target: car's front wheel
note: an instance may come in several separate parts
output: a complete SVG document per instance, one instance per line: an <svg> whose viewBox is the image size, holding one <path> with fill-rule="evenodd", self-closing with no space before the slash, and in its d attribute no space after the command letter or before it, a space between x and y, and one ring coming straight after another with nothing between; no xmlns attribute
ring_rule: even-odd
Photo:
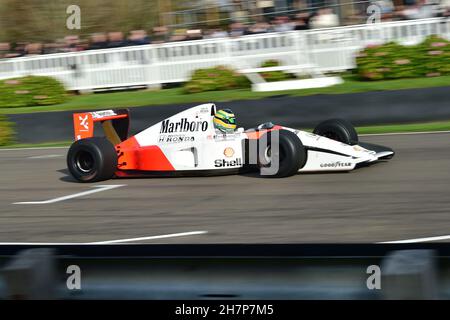
<svg viewBox="0 0 450 320"><path fill-rule="evenodd" d="M323 136L346 144L353 145L358 144L358 135L355 129L352 124L348 121L343 119L331 119L325 121L321 123L314 129L313 133L317 135Z"/></svg>
<svg viewBox="0 0 450 320"><path fill-rule="evenodd" d="M92 138L82 139L73 143L69 150L67 157L67 164L69 171L74 178L81 182L96 182L110 179L113 177L117 167L117 153L113 145L105 138L94 137Z"/></svg>
<svg viewBox="0 0 450 320"><path fill-rule="evenodd" d="M295 175L305 164L307 159L307 154L306 150L298 136L292 132L287 130L280 130L266 133L261 139L258 149L258 161L261 175L263 176L279 178ZM277 141L275 134L278 133L278 148L274 145Z"/></svg>

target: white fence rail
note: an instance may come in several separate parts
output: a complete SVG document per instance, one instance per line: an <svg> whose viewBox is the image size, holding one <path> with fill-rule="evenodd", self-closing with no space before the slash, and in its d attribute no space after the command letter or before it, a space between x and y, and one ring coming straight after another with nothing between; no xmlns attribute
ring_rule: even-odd
<svg viewBox="0 0 450 320"><path fill-rule="evenodd" d="M435 18L410 21L392 22L365 25L349 26L326 29L265 34L230 38L171 43L88 51L73 53L66 53L17 58L0 61L0 79L10 78L28 75L44 75L59 78L70 90L82 90L160 84L186 81L194 70L217 65L229 65L238 69L256 67L262 62L269 59L276 59L287 65L315 64L318 70L325 72L347 70L355 67L354 58L356 52L367 45L395 41L405 44L414 44L433 33L450 39L450 19Z"/></svg>

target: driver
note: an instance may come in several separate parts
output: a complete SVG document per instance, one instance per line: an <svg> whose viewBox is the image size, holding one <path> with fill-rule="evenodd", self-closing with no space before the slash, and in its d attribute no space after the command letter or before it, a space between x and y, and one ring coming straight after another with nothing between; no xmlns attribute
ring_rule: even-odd
<svg viewBox="0 0 450 320"><path fill-rule="evenodd" d="M228 133L234 133L235 128L236 130L236 125L235 116L232 110L228 109L221 109L223 110L219 110L215 113L213 121L215 128L223 133L227 134Z"/></svg>

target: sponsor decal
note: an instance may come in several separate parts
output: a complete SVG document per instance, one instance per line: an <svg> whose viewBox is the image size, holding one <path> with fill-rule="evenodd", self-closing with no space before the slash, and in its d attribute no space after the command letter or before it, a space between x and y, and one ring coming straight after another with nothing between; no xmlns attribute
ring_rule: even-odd
<svg viewBox="0 0 450 320"><path fill-rule="evenodd" d="M87 138L93 135L94 128L93 124L92 115L89 113L85 113L81 114L74 114L73 117L75 139L78 140L85 138Z"/></svg>
<svg viewBox="0 0 450 320"><path fill-rule="evenodd" d="M355 146L353 147L354 151L365 152L371 154L376 154L376 152L374 151L368 150L358 146Z"/></svg>
<svg viewBox="0 0 450 320"><path fill-rule="evenodd" d="M317 141L321 139L322 138L324 137L311 133L306 133L305 135L309 137L310 138L315 139Z"/></svg>
<svg viewBox="0 0 450 320"><path fill-rule="evenodd" d="M351 167L353 163L347 162L335 161L337 162L325 163L320 164L320 167L325 168L336 168L347 167Z"/></svg>
<svg viewBox="0 0 450 320"><path fill-rule="evenodd" d="M235 152L233 148L229 147L227 147L226 149L225 147L224 154L227 158L229 158L233 157L233 156Z"/></svg>
<svg viewBox="0 0 450 320"><path fill-rule="evenodd" d="M104 110L106 111L101 111L91 112L93 119L103 118L104 117L113 116L118 115L112 110Z"/></svg>
<svg viewBox="0 0 450 320"><path fill-rule="evenodd" d="M88 115L84 116L86 117L79 116L80 126L84 127L84 130L79 130L82 131L89 131Z"/></svg>
<svg viewBox="0 0 450 320"><path fill-rule="evenodd" d="M158 142L161 143L174 143L191 142L195 141L195 137L191 136L177 135L160 135L158 139Z"/></svg>
<svg viewBox="0 0 450 320"><path fill-rule="evenodd" d="M208 127L208 122L200 120L194 121L190 121L186 118L183 118L178 121L174 122L169 119L162 122L161 127L160 133L167 133L186 132L190 132L207 131Z"/></svg>
<svg viewBox="0 0 450 320"><path fill-rule="evenodd" d="M238 134L230 133L232 134L217 134L213 136L214 140L217 141L232 141L237 139L238 138ZM209 140L209 137L208 138Z"/></svg>
<svg viewBox="0 0 450 320"><path fill-rule="evenodd" d="M231 160L219 159L214 162L215 167L219 168L228 167L233 167L242 166L242 160L241 158L237 158L239 159Z"/></svg>

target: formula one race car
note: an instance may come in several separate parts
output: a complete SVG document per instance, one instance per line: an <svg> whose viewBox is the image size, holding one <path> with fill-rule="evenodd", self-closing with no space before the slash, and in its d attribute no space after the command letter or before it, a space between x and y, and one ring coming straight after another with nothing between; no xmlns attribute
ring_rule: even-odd
<svg viewBox="0 0 450 320"><path fill-rule="evenodd" d="M186 110L149 127L134 136L128 137L129 123L129 110L125 109L80 113L73 114L75 141L68 151L67 164L71 175L80 182L95 182L120 177L160 176L187 175L193 176L237 173L248 170L259 170L260 174L266 169L266 174L275 177L288 177L300 172L349 171L358 166L393 157L394 151L390 148L358 141L358 136L351 123L340 119L327 120L319 124L312 133L297 130L270 123L263 124L253 129L246 130L239 128L227 133L217 130L214 120L217 113L215 104L203 104ZM94 137L94 123L101 123L106 137Z"/></svg>

